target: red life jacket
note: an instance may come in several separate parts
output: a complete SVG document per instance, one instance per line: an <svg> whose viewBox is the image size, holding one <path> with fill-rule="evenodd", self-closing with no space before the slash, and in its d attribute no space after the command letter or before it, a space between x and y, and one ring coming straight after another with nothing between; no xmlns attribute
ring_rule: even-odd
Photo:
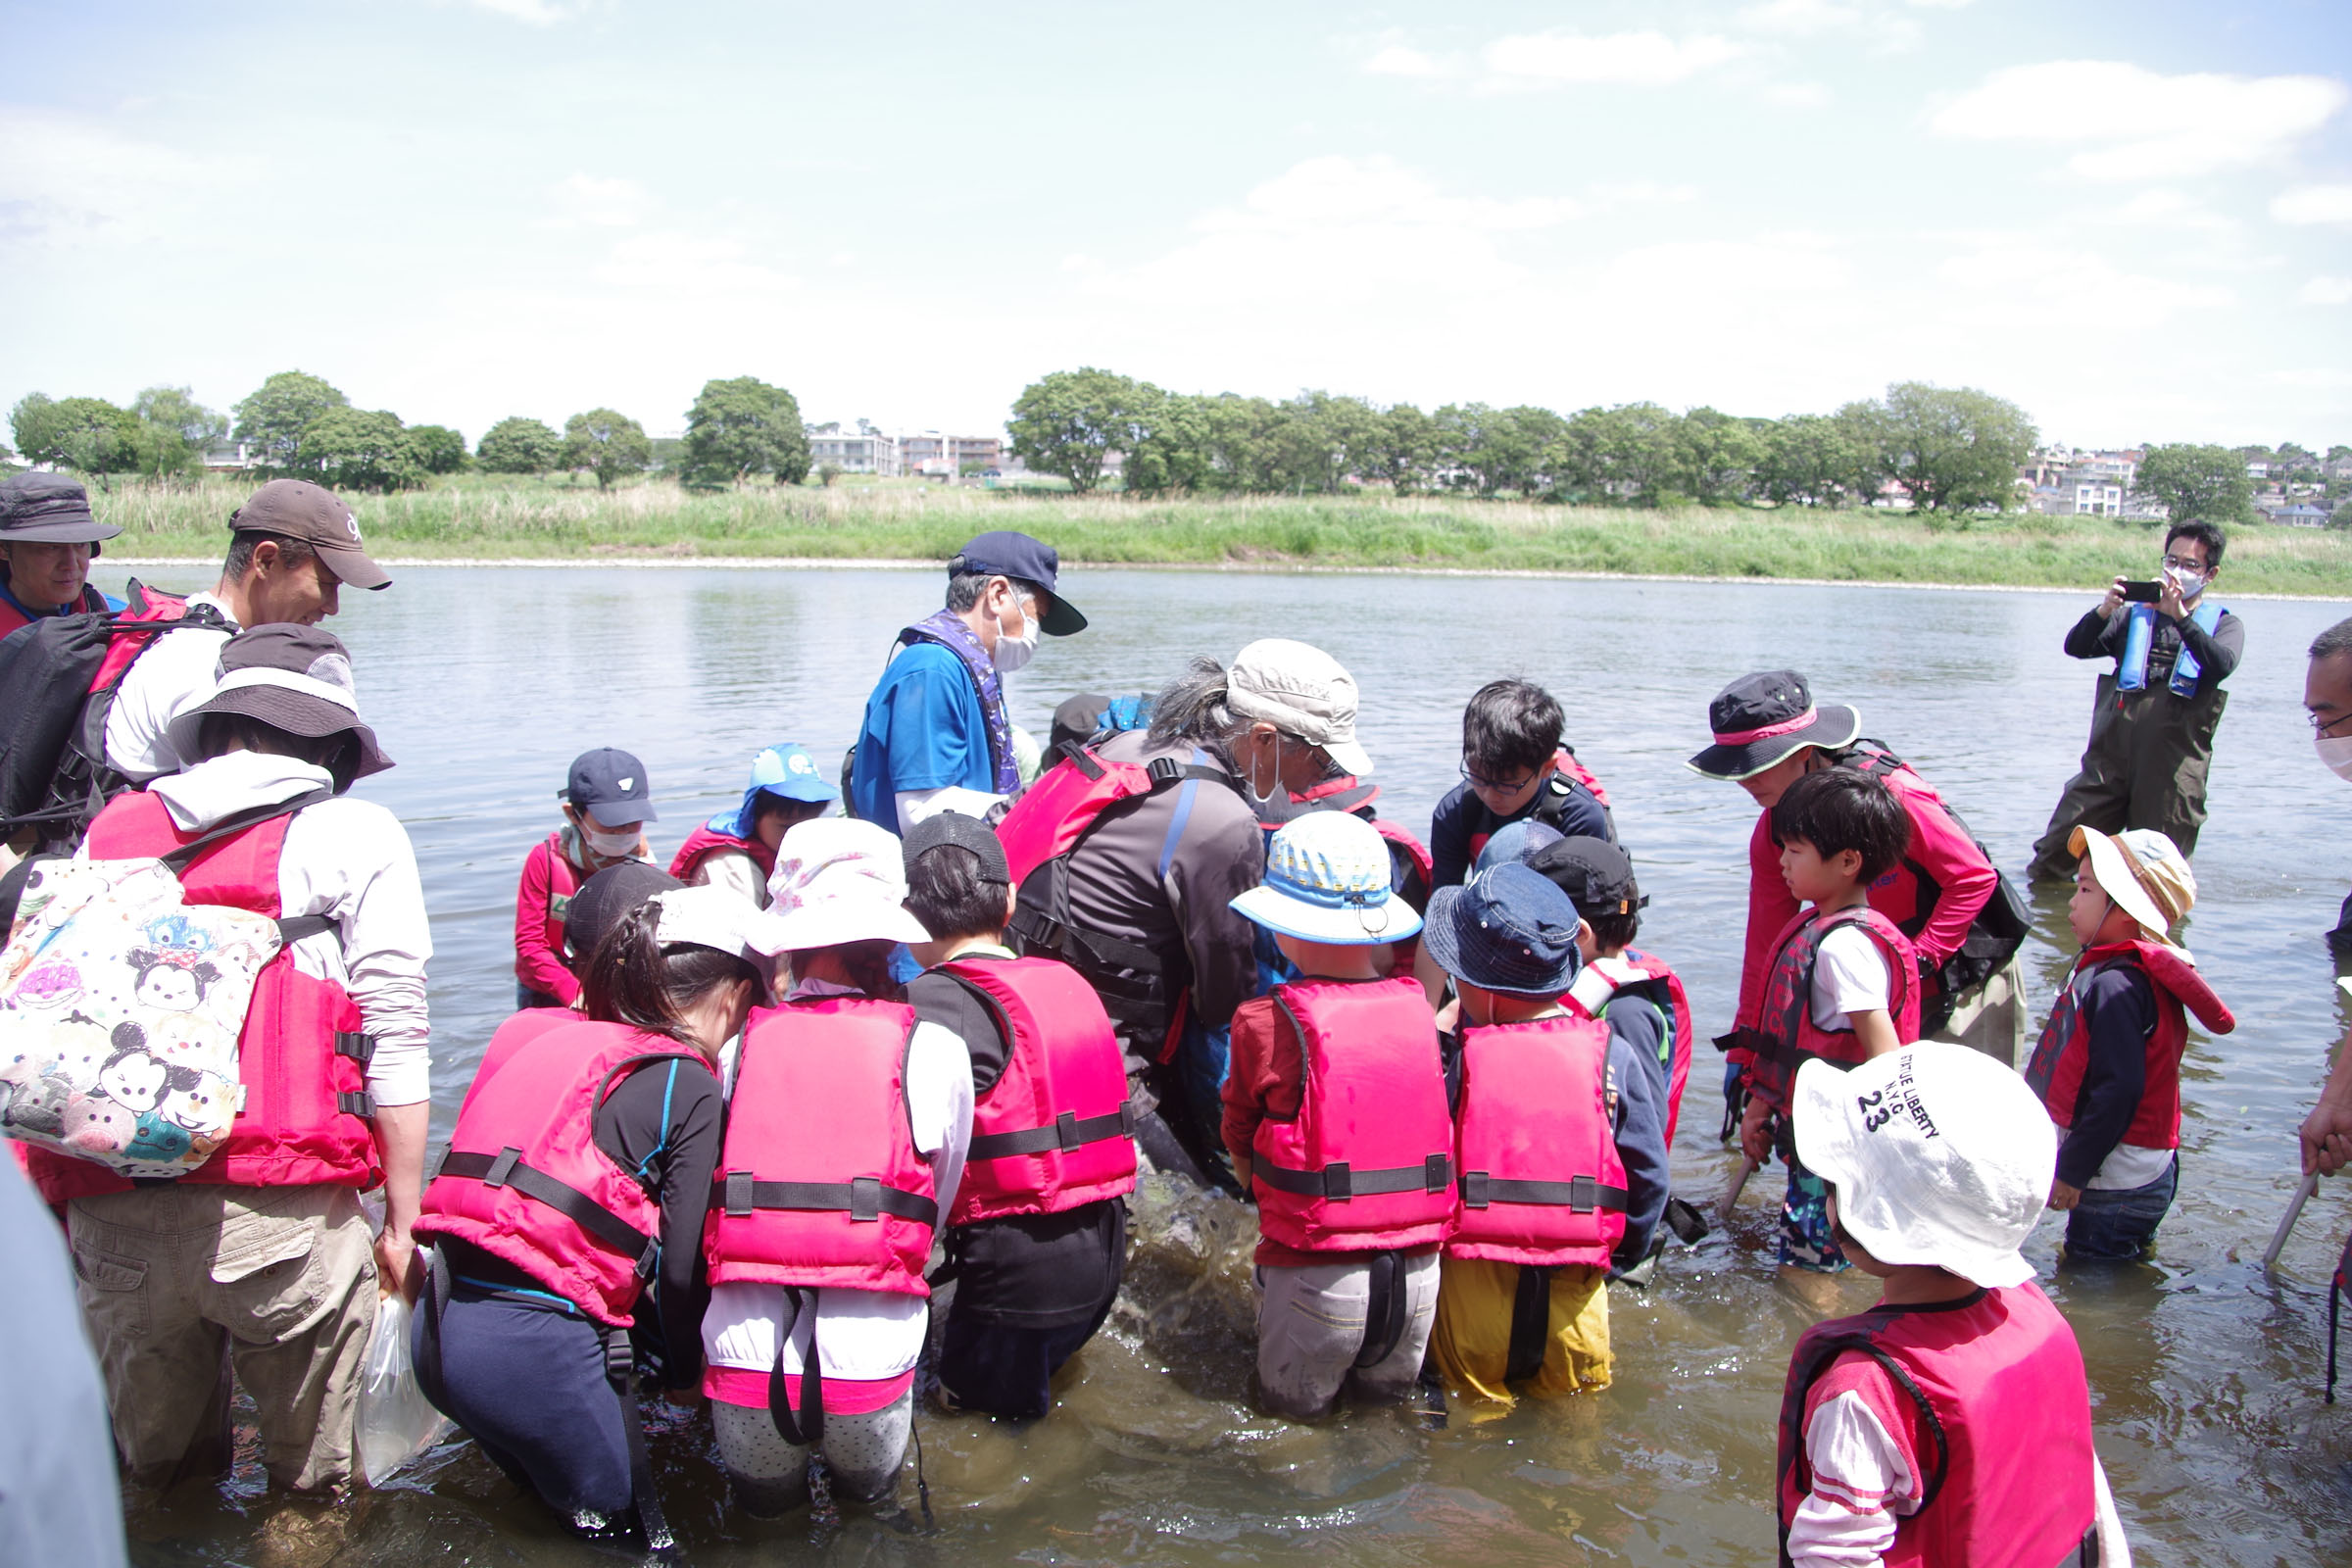
<svg viewBox="0 0 2352 1568"><path fill-rule="evenodd" d="M750 1282L929 1295L924 1275L938 1215L931 1166L912 1142L905 1072L916 1014L910 1006L862 998L827 998L756 1010L746 1026L704 1242L710 1283Z"/></svg>
<svg viewBox="0 0 2352 1568"><path fill-rule="evenodd" d="M1427 1246L1444 1240L1453 1208L1450 1120L1434 1018L1419 984L1406 975L1362 982L1308 980L1275 987L1274 1004L1293 1024L1302 1056L1301 1099L1293 1120L1261 1120L1254 1139L1251 1172L1262 1235L1277 1244L1305 1251L1389 1250Z"/></svg>
<svg viewBox="0 0 2352 1568"><path fill-rule="evenodd" d="M1381 787L1349 775L1337 775L1302 793L1290 793L1284 806L1271 799L1258 805L1259 826L1270 836L1286 822L1314 810L1342 810L1365 819L1387 843L1393 868L1393 886L1416 912L1425 912L1434 887L1434 860L1430 850L1403 826L1373 811ZM1419 943L1418 935L1394 941L1393 974L1411 973Z"/></svg>
<svg viewBox="0 0 2352 1568"><path fill-rule="evenodd" d="M1601 781L1583 764L1571 748L1563 745L1556 752L1554 761L1555 768L1585 786L1605 809L1611 806L1608 794Z"/></svg>
<svg viewBox="0 0 2352 1568"><path fill-rule="evenodd" d="M1596 958L1582 968L1571 998L1592 1016L1605 1020L1607 1008L1618 995L1633 995L1651 1002L1667 1021L1666 1037L1661 1043L1661 1067L1667 1078L1666 1144L1672 1146L1681 1101L1690 1075L1694 1035L1692 1015L1685 988L1678 975L1662 960L1628 947L1617 957ZM1596 992L1604 984L1607 989L1596 1004L1587 1001L1588 987Z"/></svg>
<svg viewBox="0 0 2352 1568"><path fill-rule="evenodd" d="M1790 921L1776 941L1759 1025L1761 1045L1748 1054L1750 1089L1778 1109L1787 1109L1796 1068L1804 1059L1819 1058L1849 1066L1867 1058L1858 1037L1852 1030L1825 1030L1814 1024L1810 1005L1812 981L1821 942L1838 924L1860 924L1880 946L1889 972L1889 1013L1898 1041L1907 1044L1918 1038L1920 1006L1915 949L1893 922L1873 906L1861 905L1830 912L1807 908Z"/></svg>
<svg viewBox="0 0 2352 1568"><path fill-rule="evenodd" d="M664 1061L707 1064L701 1055L623 1024L583 1020L558 1011L559 1025L525 1040L503 1061L487 1056L459 1115L447 1157L424 1196L416 1233L459 1238L509 1263L602 1323L624 1327L659 1257L660 1206L656 1194L595 1144L595 1115L617 1082L641 1067Z"/></svg>
<svg viewBox="0 0 2352 1568"><path fill-rule="evenodd" d="M499 1026L486 1046L460 1111L460 1118L488 1080L526 1046L552 1030L584 1020L582 1014L568 1007L529 1007L516 1012Z"/></svg>
<svg viewBox="0 0 2352 1568"><path fill-rule="evenodd" d="M106 613L109 608L105 596L99 589L85 581L85 585L78 598L78 603L63 612L68 613ZM30 622L35 618L21 612L8 598L0 598L0 638ZM5 584L6 578L0 578L0 586Z"/></svg>
<svg viewBox="0 0 2352 1568"><path fill-rule="evenodd" d="M270 1187L327 1185L372 1188L384 1178L369 1121L373 1106L366 1091L365 1067L374 1049L356 1004L341 984L300 973L289 945L261 969L239 1038L239 1077L245 1097L225 1142L210 1160L177 1180ZM242 908L272 918L281 916L278 865L290 815L280 815L216 841L199 851L179 875L188 902ZM160 797L135 791L114 799L91 824L85 851L94 859L160 858L202 836L202 830L179 831ZM30 1167L46 1201L131 1190L131 1183L96 1162L34 1149Z"/></svg>
<svg viewBox="0 0 2352 1568"><path fill-rule="evenodd" d="M2080 1010L2080 988L2110 963L2138 967L2150 980L2157 1004L2157 1023L2145 1042L2145 1080L2138 1106L2121 1141L2144 1149L2178 1149L2180 1118L2180 1067L2186 1041L2185 1011L2191 1011L2211 1034L2228 1034L2234 1030L2234 1016L2180 951L2151 941L2128 941L2084 949L2074 966L2024 1072L2028 1083L2043 1101L2055 1125L2071 1128L2089 1053L2089 1023Z"/></svg>
<svg viewBox="0 0 2352 1568"><path fill-rule="evenodd" d="M1009 960L960 959L939 966L984 1002L1009 1048L1004 1072L976 1103L967 1162L949 1220L954 1226L1015 1215L1061 1212L1134 1191L1138 1166L1123 1053L1098 999L1077 971L1053 959L1026 957Z"/></svg>
<svg viewBox="0 0 2352 1568"><path fill-rule="evenodd" d="M584 881L578 869L564 853L562 829L550 834L546 842L549 858L549 886L544 936L547 947L560 963L566 960L565 920L570 900Z"/></svg>
<svg viewBox="0 0 2352 1568"><path fill-rule="evenodd" d="M1892 1568L2050 1568L2073 1561L2096 1523L2094 1458L2086 1376L2074 1332L2038 1288L2030 1282L1940 1309L1881 1309L1817 1324L1801 1337L1792 1356L1779 1420L1778 1501L1783 1565L1790 1522L1813 1485L1803 1440L1807 1398L1816 1382L1845 1350L1869 1355L1918 1409L1935 1450L1919 1454L1922 1506L1897 1522L1895 1542L1883 1560ZM1901 1430L1893 1412L1877 1412L1891 1434Z"/></svg>
<svg viewBox="0 0 2352 1568"><path fill-rule="evenodd" d="M1446 1251L1451 1256L1527 1264L1606 1266L1625 1230L1629 1194L1605 1091L1610 1030L1595 1019L1565 1014L1506 1025L1463 1028L1457 1161L1460 1202Z"/></svg>
<svg viewBox="0 0 2352 1568"><path fill-rule="evenodd" d="M763 875L772 875L777 853L760 841L716 831L710 824L705 823L694 830L680 847L669 867L669 874L683 882L690 882L694 871L711 855L722 852L735 852L747 855L759 865Z"/></svg>

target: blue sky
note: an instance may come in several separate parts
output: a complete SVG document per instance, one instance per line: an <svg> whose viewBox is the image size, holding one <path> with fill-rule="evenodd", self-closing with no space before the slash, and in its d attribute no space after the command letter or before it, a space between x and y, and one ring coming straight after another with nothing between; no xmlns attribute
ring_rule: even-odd
<svg viewBox="0 0 2352 1568"><path fill-rule="evenodd" d="M651 5L639 0L381 0L368 4L82 4L14 10L9 82L0 89L0 275L10 307L0 393L128 397L148 383L185 383L221 408L288 366L326 375L360 404L478 433L510 413L551 420L605 403L671 431L703 379L752 373L794 389L808 417L993 429L1023 383L1051 368L1097 364L1186 391L1350 391L1382 401L1699 405L1763 416L1831 408L1902 377L1977 385L2015 399L2059 440L2352 441L2352 7L2293 0L2252 6L1875 0L1394 7L1298 4Z"/></svg>

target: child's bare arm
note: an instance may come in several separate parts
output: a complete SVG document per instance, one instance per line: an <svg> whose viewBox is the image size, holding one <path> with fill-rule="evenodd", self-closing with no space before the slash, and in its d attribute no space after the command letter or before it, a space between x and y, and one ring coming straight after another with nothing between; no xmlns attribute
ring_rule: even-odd
<svg viewBox="0 0 2352 1568"><path fill-rule="evenodd" d="M1901 1048L1889 1011L1884 1008L1850 1011L1845 1016L1867 1057L1875 1057L1891 1053Z"/></svg>

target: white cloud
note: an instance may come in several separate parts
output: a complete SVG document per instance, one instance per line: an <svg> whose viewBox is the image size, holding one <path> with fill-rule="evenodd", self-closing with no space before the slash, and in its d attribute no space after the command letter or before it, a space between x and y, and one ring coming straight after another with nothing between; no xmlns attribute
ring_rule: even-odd
<svg viewBox="0 0 2352 1568"><path fill-rule="evenodd" d="M2066 319L2078 317L2139 326L2155 324L2183 310L2229 307L2236 298L2227 287L2127 272L2102 256L2024 238L1992 238L1938 265L1935 275L1959 293L1994 303L2021 324L2035 318Z"/></svg>
<svg viewBox="0 0 2352 1568"><path fill-rule="evenodd" d="M749 259L747 246L731 239L703 237L677 232L653 232L620 240L594 273L600 281L620 286L658 290L684 298L717 295L772 294L798 287L798 280Z"/></svg>
<svg viewBox="0 0 2352 1568"><path fill-rule="evenodd" d="M2352 303L2352 277L2326 275L2316 275L2307 281L2297 295L2298 303L2313 305L2334 306Z"/></svg>
<svg viewBox="0 0 2352 1568"><path fill-rule="evenodd" d="M2352 184L2305 186L2287 191L2273 200L2270 207L2271 216L2280 221L2298 225L2325 224L2352 224Z"/></svg>
<svg viewBox="0 0 2352 1568"><path fill-rule="evenodd" d="M1747 6L1737 13L1740 24L1754 30L1801 36L1857 26L1864 21L1864 11L1860 5L1838 4L1831 0L1769 0L1765 3Z"/></svg>
<svg viewBox="0 0 2352 1568"><path fill-rule="evenodd" d="M1383 47L1366 60L1362 68L1367 74L1392 75L1414 78L1438 78L1454 74L1457 68L1426 52L1400 44L1392 43Z"/></svg>
<svg viewBox="0 0 2352 1568"><path fill-rule="evenodd" d="M1774 83L1764 89L1764 96L1767 101L1780 106L1795 108L1816 108L1825 106L1832 100L1830 90L1822 82L1799 82Z"/></svg>
<svg viewBox="0 0 2352 1568"><path fill-rule="evenodd" d="M571 14L565 7L547 0L468 0L480 9L530 24L544 26L567 20Z"/></svg>
<svg viewBox="0 0 2352 1568"><path fill-rule="evenodd" d="M599 177L577 172L551 188L550 197L562 223L591 226L618 227L635 226L650 199L644 189L633 181L619 177Z"/></svg>
<svg viewBox="0 0 2352 1568"><path fill-rule="evenodd" d="M2237 227L2232 220L2204 207L2180 191L2168 188L2155 188L2138 193L2113 210L2113 216L2118 221L2139 225L2222 231Z"/></svg>
<svg viewBox="0 0 2352 1568"><path fill-rule="evenodd" d="M183 237L192 226L208 226L207 200L252 182L250 174L220 168L178 147L124 135L94 120L44 110L0 107L0 146L9 150L0 163L0 242L74 245L104 239L120 243L167 232Z"/></svg>
<svg viewBox="0 0 2352 1568"><path fill-rule="evenodd" d="M2205 74L2163 75L2121 61L2064 61L2004 69L1936 112L1929 123L1939 134L1977 140L2013 140L2082 146L2068 161L2074 172L2093 177L2123 179L2187 176L2275 158L2320 127L2342 108L2349 96L2342 82L2319 75L2285 75L2255 78Z"/></svg>
<svg viewBox="0 0 2352 1568"><path fill-rule="evenodd" d="M1545 87L1574 84L1666 85L1682 81L1742 54L1742 46L1717 34L1700 34L1678 40L1656 31L1625 32L1597 36L1554 31L1504 36L1488 44L1482 54L1488 86L1501 89Z"/></svg>

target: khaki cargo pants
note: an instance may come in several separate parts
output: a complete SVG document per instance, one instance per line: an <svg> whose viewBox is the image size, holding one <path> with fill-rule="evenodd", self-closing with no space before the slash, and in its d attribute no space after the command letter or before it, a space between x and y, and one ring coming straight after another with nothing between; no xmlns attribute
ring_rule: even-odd
<svg viewBox="0 0 2352 1568"><path fill-rule="evenodd" d="M228 1466L230 1371L256 1402L265 1462L272 1483L299 1490L332 1489L351 1475L361 1371L377 1298L370 1231L352 1189L326 1186L272 1188L189 1183L72 1200L69 1227L79 1299L101 1357L117 1447L135 1480L156 1485Z"/></svg>

